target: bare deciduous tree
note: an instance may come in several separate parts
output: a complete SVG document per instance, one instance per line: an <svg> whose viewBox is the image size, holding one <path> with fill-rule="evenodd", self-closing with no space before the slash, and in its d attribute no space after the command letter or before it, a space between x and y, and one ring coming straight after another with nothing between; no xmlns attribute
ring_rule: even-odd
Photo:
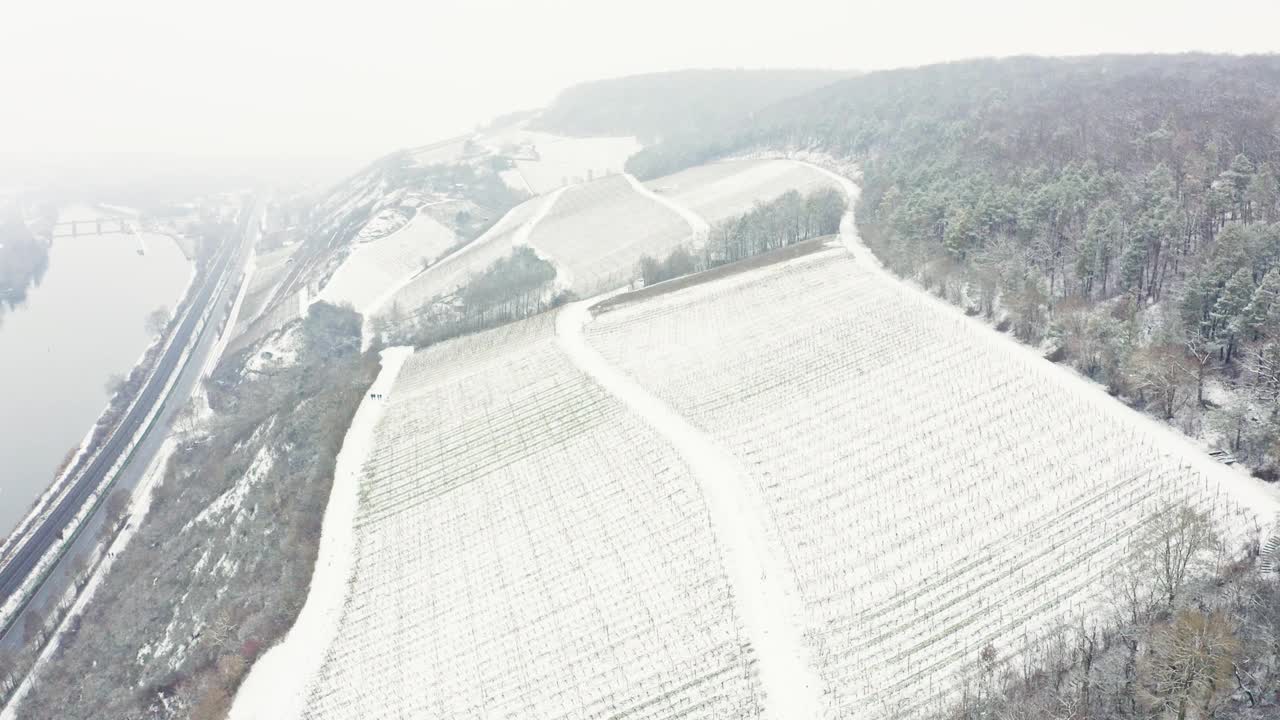
<svg viewBox="0 0 1280 720"><path fill-rule="evenodd" d="M1230 690L1235 660L1240 651L1240 645L1225 614L1182 611L1168 624L1157 628L1152 638L1150 652L1143 657L1140 667L1143 704L1161 717L1185 720L1190 717L1210 718L1216 706Z"/></svg>
<svg viewBox="0 0 1280 720"><path fill-rule="evenodd" d="M170 313L166 307L162 306L156 308L146 316L145 325L145 329L149 334L154 336L162 334L168 326L170 319Z"/></svg>
<svg viewBox="0 0 1280 720"><path fill-rule="evenodd" d="M37 645L42 642L44 630L45 620L44 613L33 607L29 607L24 614L22 623L23 645Z"/></svg>
<svg viewBox="0 0 1280 720"><path fill-rule="evenodd" d="M17 683L14 677L16 666L15 661L9 651L0 650L0 696L6 696L13 690Z"/></svg>
<svg viewBox="0 0 1280 720"><path fill-rule="evenodd" d="M1217 538L1211 522L1205 514L1187 507L1167 508L1160 516L1156 539L1152 544L1153 564L1156 586L1167 603L1168 609L1172 610L1188 578L1193 560L1202 552L1213 548Z"/></svg>
<svg viewBox="0 0 1280 720"><path fill-rule="evenodd" d="M1189 369L1189 364L1182 347L1171 344L1155 344L1136 351L1130 360L1130 373L1132 385L1145 397L1150 396L1156 403L1162 417L1169 420L1186 402L1184 391L1188 377L1194 377L1194 371Z"/></svg>

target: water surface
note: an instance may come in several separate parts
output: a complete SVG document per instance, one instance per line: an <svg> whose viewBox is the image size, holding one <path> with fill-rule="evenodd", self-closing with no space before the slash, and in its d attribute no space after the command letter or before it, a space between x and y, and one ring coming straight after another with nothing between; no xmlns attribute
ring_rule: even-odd
<svg viewBox="0 0 1280 720"><path fill-rule="evenodd" d="M106 383L113 375L126 375L153 340L146 328L146 316L161 305L172 311L192 277L193 267L170 238L149 233L85 235L88 225L81 225L80 237L55 237L49 256L49 266L41 283L29 292L26 300L0 317L0 538L9 533L49 484L68 451L80 443L108 402ZM86 207L64 209L59 220L94 218L98 213Z"/></svg>

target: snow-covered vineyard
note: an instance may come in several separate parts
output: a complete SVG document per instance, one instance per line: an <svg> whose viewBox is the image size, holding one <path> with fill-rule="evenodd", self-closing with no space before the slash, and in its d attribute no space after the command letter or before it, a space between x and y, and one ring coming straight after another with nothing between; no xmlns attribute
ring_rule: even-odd
<svg viewBox="0 0 1280 720"><path fill-rule="evenodd" d="M524 189L534 194L543 194L562 187L621 172L627 159L641 148L635 137L593 137L589 138L567 137L515 127L492 133L482 133L477 139L478 143L513 161L515 167L503 174L511 186Z"/></svg>
<svg viewBox="0 0 1280 720"><path fill-rule="evenodd" d="M784 159L745 159L719 162L703 165L649 181L644 184L658 194L692 211L712 224L739 216L751 210L757 203L768 202L793 189L803 195L826 188L838 188L838 184L828 175L805 163Z"/></svg>
<svg viewBox="0 0 1280 720"><path fill-rule="evenodd" d="M688 421L733 458L742 512L766 519L756 542L798 608L768 621L793 625L804 646L800 659L820 679L821 717L906 717L943 709L954 697L961 672L989 647L1001 661L1034 656L1040 641L1082 619L1104 619L1116 600L1108 593L1123 565L1181 507L1200 509L1214 519L1228 555L1270 528L1277 505L1240 475L1194 456L1100 393L1082 393L1058 367L1013 352L1011 343L832 247L801 258L600 310L583 331L588 348ZM555 316L545 316L416 352L407 360L390 394L361 482L352 577L335 640L305 690L305 717L536 717L541 718L794 717L761 686L775 660L758 653L759 606L746 611L704 489L678 445L625 399L583 373L557 340Z"/></svg>
<svg viewBox="0 0 1280 720"><path fill-rule="evenodd" d="M951 697L959 671L989 645L1001 659L1035 652L1037 642L1081 617L1099 617L1117 600L1107 593L1122 564L1166 517L1187 506L1208 512L1219 524L1231 552L1271 522L1275 507L1261 507L1228 469L1189 467L1110 399L1083 395L1050 365L1011 354L1012 342L982 337L975 323L943 311L915 292L857 264L839 247L800 260L606 312L588 326L588 339L603 355L731 450L757 483L803 598L805 630L829 693L832 713L841 717L901 717L921 710L921 693L939 706Z"/></svg>
<svg viewBox="0 0 1280 720"><path fill-rule="evenodd" d="M529 242L538 252L554 261L569 277L567 284L582 297L626 285L635 275L640 256L666 257L676 246L690 241L694 229L679 214L637 191L625 176L615 175L567 189L530 235Z"/></svg>
<svg viewBox="0 0 1280 720"><path fill-rule="evenodd" d="M417 353L406 362L392 392L362 484L354 580L337 639L310 694L305 717L502 717L559 718L757 717L760 708L750 649L744 642L702 499L682 463L661 440L571 365L556 347L551 317L547 316Z"/></svg>
<svg viewBox="0 0 1280 720"><path fill-rule="evenodd" d="M532 223L555 202L555 194L533 198L511 209L480 237L438 261L397 289L392 295L381 302L375 311L385 315L394 308L410 313L440 295L453 292L466 283L469 278L510 253L514 246L526 238Z"/></svg>
<svg viewBox="0 0 1280 720"><path fill-rule="evenodd" d="M301 717L689 718L918 718L948 709L975 663L1033 663L1065 629L1114 617L1116 583L1187 508L1210 517L1220 542L1205 563L1230 561L1276 530L1277 497L1025 347L885 273L857 239L850 210L841 226L842 243L813 244L781 261L607 300L577 302L552 313L414 352L365 401L352 470L349 534L321 549L328 585L311 589L325 607L281 658L311 656L316 668L285 693ZM787 192L836 187L855 198L852 182L806 162L770 159L720 162L642 184L616 174L553 191L516 206L476 241L441 256L450 236L414 234L418 218L356 249L321 292L386 316L394 306L411 313L524 244L556 265L560 283L584 295L625 285L641 254L659 255L705 236L706 226ZM232 717L264 717L254 696L280 686L267 675L290 670L280 658L248 683Z"/></svg>
<svg viewBox="0 0 1280 720"><path fill-rule="evenodd" d="M365 242L357 243L323 289L320 299L336 304L346 302L350 303L362 314L377 308L388 289L402 285L446 253L456 242L456 238L450 230L420 211L408 223L384 236Z"/></svg>

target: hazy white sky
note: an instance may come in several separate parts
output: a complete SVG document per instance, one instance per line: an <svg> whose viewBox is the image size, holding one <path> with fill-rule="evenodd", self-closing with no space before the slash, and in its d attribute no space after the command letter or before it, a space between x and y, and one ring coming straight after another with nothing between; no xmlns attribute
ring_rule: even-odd
<svg viewBox="0 0 1280 720"><path fill-rule="evenodd" d="M332 2L328 0L5 0L0 19L0 151L146 151L343 157L358 160L458 133L497 113L546 104L559 89L579 81L641 72L696 67L817 67L879 69L979 56L1199 50L1242 53L1280 51L1280 3L1273 0L1084 0L1044 2L1033 0L902 0L831 2L812 0L564 0L448 0Z"/></svg>

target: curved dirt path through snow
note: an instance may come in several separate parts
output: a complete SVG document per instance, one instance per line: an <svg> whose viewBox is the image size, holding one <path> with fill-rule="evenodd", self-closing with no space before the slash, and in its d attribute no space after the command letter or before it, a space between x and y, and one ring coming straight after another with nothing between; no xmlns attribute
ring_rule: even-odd
<svg viewBox="0 0 1280 720"><path fill-rule="evenodd" d="M561 196L570 186L565 186L553 191L547 195L530 219L518 228L512 237L512 248L526 246L533 250L537 256L552 265L555 271L555 282L557 289L561 291L571 289L573 282L572 273L561 263L556 258L541 251L530 241L533 231L551 211Z"/></svg>
<svg viewBox="0 0 1280 720"><path fill-rule="evenodd" d="M359 504L359 492L364 463L373 446L375 429L385 410L385 400L365 396L358 407L337 457L332 488L322 522L322 532L316 563L305 603L296 621L283 640L268 650L253 666L238 691L228 716L229 720L288 720L302 716L312 681L319 675L327 651L339 631L343 608L349 592L355 557L355 522ZM389 393L404 361L412 354L412 348L397 347L382 351L382 367L367 393Z"/></svg>
<svg viewBox="0 0 1280 720"><path fill-rule="evenodd" d="M702 247L708 238L710 231L710 224L706 219L682 205L666 197L659 195L644 185L630 173L623 173L624 176L634 189L643 196L655 201L680 215L691 227L691 240L696 247Z"/></svg>
<svg viewBox="0 0 1280 720"><path fill-rule="evenodd" d="M582 330L591 317L588 308L593 301L582 301L565 306L556 317L557 343L575 365L664 437L687 462L705 497L717 542L724 551L725 568L733 591L734 601L752 645L763 689L766 715L774 720L816 720L825 717L824 687L804 638L799 596L790 571L774 552L782 545L770 538L763 501L756 494L755 487L735 459L700 430L610 364L586 343Z"/></svg>

